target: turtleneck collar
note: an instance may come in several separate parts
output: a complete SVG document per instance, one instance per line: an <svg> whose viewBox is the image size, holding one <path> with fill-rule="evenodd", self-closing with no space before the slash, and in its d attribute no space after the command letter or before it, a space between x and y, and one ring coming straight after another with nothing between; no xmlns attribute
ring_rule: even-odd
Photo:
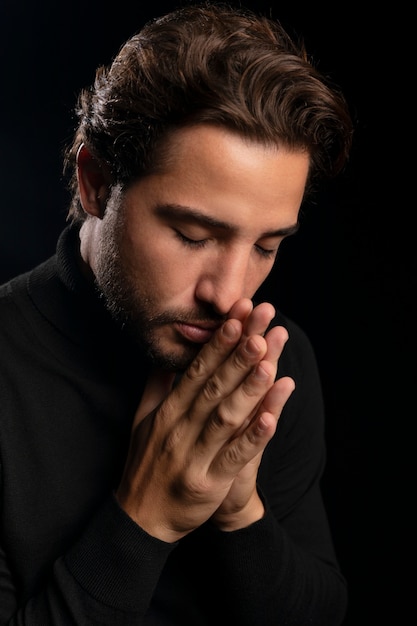
<svg viewBox="0 0 417 626"><path fill-rule="evenodd" d="M120 367L126 375L125 369L133 368L137 375L140 370L149 370L149 365L138 347L112 318L94 284L88 280L82 271L79 259L79 225L69 225L64 229L57 242L56 254L28 274L27 287L30 298L42 317L70 342L76 352L82 349L86 359L90 356L96 362L101 359L107 364L112 363L111 368Z"/></svg>

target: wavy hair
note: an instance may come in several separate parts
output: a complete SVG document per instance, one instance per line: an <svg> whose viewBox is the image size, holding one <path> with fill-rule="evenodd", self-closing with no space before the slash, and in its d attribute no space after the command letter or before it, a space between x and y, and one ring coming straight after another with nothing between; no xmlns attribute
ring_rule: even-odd
<svg viewBox="0 0 417 626"><path fill-rule="evenodd" d="M65 155L64 172L69 175L72 197L68 219L83 220L85 215L80 204L76 176L76 156L79 146L84 143L98 162L110 170L112 183L125 185L155 170L163 153L164 140L173 130L194 124L205 123L220 125L256 141L307 150L310 157L309 191L317 178L336 175L344 166L350 150L352 127L348 106L340 90L330 83L309 61L303 44L294 42L278 21L254 14L250 11L231 8L226 5L206 3L179 9L149 22L123 45L110 66L98 68L93 86L80 92L76 110L78 124L72 144Z"/></svg>

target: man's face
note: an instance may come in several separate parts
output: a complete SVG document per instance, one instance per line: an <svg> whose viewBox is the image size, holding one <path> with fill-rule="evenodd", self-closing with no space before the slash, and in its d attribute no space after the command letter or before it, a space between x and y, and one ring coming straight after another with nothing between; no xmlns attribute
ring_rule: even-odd
<svg viewBox="0 0 417 626"><path fill-rule="evenodd" d="M184 369L224 319L232 306L241 297L251 298L271 270L281 241L297 229L298 214L304 191L309 165L308 155L304 152L279 149L244 140L233 132L206 125L179 130L170 138L169 155L162 170L135 183L122 193L117 187L112 191L104 217L96 218L94 254L90 261L97 283L105 298L109 309L145 347L155 363L168 369Z"/></svg>

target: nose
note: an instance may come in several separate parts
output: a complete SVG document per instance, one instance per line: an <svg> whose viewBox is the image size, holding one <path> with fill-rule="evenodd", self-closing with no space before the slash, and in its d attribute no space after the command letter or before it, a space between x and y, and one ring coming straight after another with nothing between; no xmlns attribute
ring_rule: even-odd
<svg viewBox="0 0 417 626"><path fill-rule="evenodd" d="M201 302L208 304L220 315L226 315L232 306L239 298L253 296L250 292L250 255L247 253L237 252L220 254L217 259L208 261L207 262L197 283L195 294L197 299Z"/></svg>

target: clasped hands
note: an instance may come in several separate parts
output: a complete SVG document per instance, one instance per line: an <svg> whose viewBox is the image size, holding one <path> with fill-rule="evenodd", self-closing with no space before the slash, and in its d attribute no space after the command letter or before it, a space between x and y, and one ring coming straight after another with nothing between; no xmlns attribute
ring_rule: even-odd
<svg viewBox="0 0 417 626"><path fill-rule="evenodd" d="M263 303L253 308L250 299L240 299L232 308L227 319L197 354L177 385L173 387L174 374L159 370L151 373L133 423L130 446L122 479L116 494L120 506L149 534L167 542L177 541L209 519L222 530L229 531L245 527L264 516L264 508L256 487L258 469L265 447L274 434L282 408L294 389L294 381L288 377L276 378L279 358L288 336L285 327L277 326L266 332L275 312L271 304Z"/></svg>

